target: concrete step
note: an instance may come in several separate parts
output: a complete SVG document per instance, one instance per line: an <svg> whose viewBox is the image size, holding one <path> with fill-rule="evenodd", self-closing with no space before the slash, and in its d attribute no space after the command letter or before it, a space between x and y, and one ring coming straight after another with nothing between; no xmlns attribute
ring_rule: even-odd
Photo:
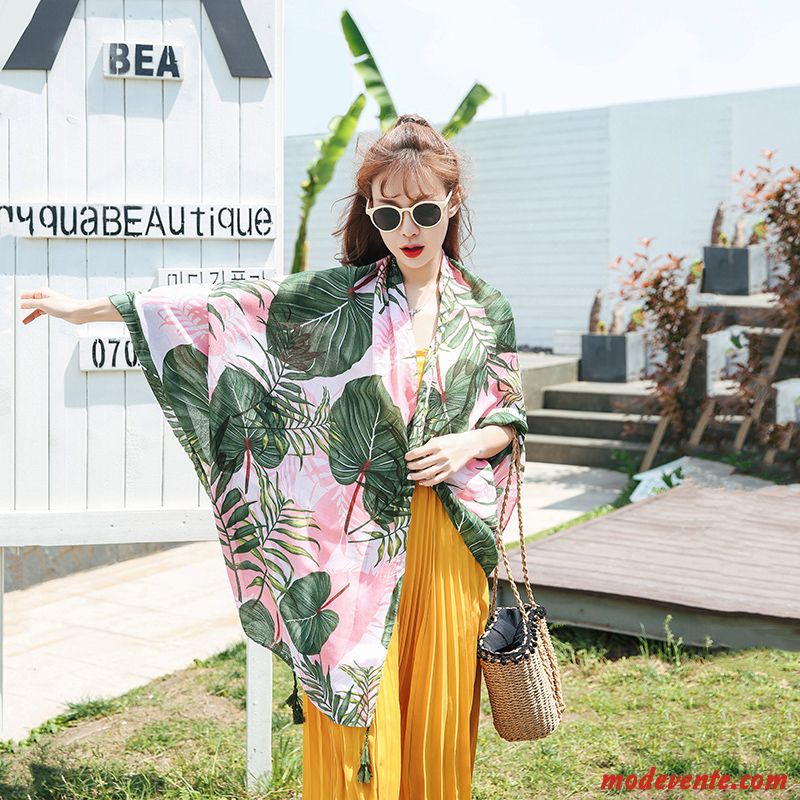
<svg viewBox="0 0 800 800"><path fill-rule="evenodd" d="M549 386L569 381L577 381L578 375L579 356L566 356L519 351L519 362L526 408L531 409L537 409L542 407L544 389Z"/></svg>
<svg viewBox="0 0 800 800"><path fill-rule="evenodd" d="M659 418L657 415L623 414L623 413L546 408L532 411L528 416L529 432L535 434L612 439L623 439L631 441L649 441ZM625 434L626 424L631 427L630 433Z"/></svg>
<svg viewBox="0 0 800 800"><path fill-rule="evenodd" d="M779 308L776 304L777 296L774 292L765 292L748 296L740 295L725 295L706 293L700 293L696 295L698 304L707 308L709 312L717 313L721 316L722 324L727 325L770 326L777 327L782 323L782 316Z"/></svg>
<svg viewBox="0 0 800 800"><path fill-rule="evenodd" d="M779 339L782 333L782 329L765 329L748 334L751 345L751 349L759 349L762 355L765 360L769 359L775 351ZM791 338L785 351L784 356L784 360L800 360L800 340L796 336Z"/></svg>
<svg viewBox="0 0 800 800"><path fill-rule="evenodd" d="M791 358L784 358L779 365L774 381L778 381L800 377L800 357L793 357Z"/></svg>
<svg viewBox="0 0 800 800"><path fill-rule="evenodd" d="M543 401L545 408L562 409L581 411L615 413L632 413L637 414L646 412L646 400L653 386L652 381L644 380L625 383L582 381L574 381L550 386L545 389Z"/></svg>
<svg viewBox="0 0 800 800"><path fill-rule="evenodd" d="M647 443L616 439L606 439L572 436L563 436L540 434L527 434L525 443L526 459L543 462L612 468L620 466L613 457L614 451L621 450L630 454L636 463L641 461L647 448ZM661 458L663 450L659 455L659 460L667 460Z"/></svg>

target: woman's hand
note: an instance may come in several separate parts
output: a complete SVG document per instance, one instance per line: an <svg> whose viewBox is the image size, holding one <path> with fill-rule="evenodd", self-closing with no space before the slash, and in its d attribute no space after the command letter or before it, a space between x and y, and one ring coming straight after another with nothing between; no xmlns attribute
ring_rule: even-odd
<svg viewBox="0 0 800 800"><path fill-rule="evenodd" d="M46 287L43 287L33 291L20 293L20 308L32 308L37 309L22 320L23 324L27 324L43 314L48 314L55 317L69 321L73 321L71 318L79 308L81 302Z"/></svg>
<svg viewBox="0 0 800 800"><path fill-rule="evenodd" d="M60 318L74 324L82 324L90 322L122 321L121 315L108 296L87 300L75 299L57 292L47 287L43 287L30 292L21 292L20 297L21 301L20 308L32 308L37 309L22 320L27 324L43 314L48 314L54 317Z"/></svg>
<svg viewBox="0 0 800 800"><path fill-rule="evenodd" d="M516 434L514 428L509 425L500 426L491 424L482 428L434 437L418 447L408 451L405 456L410 478L417 481L422 485L431 486L447 480L473 458L487 458L501 450L508 445Z"/></svg>
<svg viewBox="0 0 800 800"><path fill-rule="evenodd" d="M407 452L405 456L410 478L425 486L430 486L445 481L475 456L475 442L472 436L473 430L460 433L448 434L431 438L425 443Z"/></svg>

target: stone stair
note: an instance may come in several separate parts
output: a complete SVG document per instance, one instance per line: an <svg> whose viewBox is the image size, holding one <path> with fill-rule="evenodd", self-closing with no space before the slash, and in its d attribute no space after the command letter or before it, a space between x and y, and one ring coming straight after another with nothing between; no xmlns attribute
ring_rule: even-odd
<svg viewBox="0 0 800 800"><path fill-rule="evenodd" d="M589 466L610 467L619 466L613 455L616 450L626 451L637 461L642 458L658 418L651 415L642 417L651 382L607 383L578 380L546 387L543 394L543 408L530 410L528 417L529 432L526 438L526 455L528 459L553 463L565 463ZM628 434L624 434L626 422L632 429Z"/></svg>
<svg viewBox="0 0 800 800"><path fill-rule="evenodd" d="M622 383L607 383L574 380L544 386L540 391L541 403L528 404L528 433L525 446L527 460L604 467L620 467L614 451L623 451L636 463L642 460L659 419L657 415L647 414L646 398L653 389L653 381L645 380ZM708 310L721 313L720 320L725 327L746 326L750 341L757 340L766 361L773 352L781 331L773 293L746 296L700 295L700 300ZM732 443L742 417L718 414L710 424L707 439L694 454L713 452L723 443ZM776 380L800 375L800 344L793 342L782 361ZM706 353L701 349L692 368L690 383L705 391L707 383ZM661 446L655 464L663 463L678 456L666 443ZM765 417L774 412L774 404L767 403ZM745 446L755 441L755 429L752 429Z"/></svg>

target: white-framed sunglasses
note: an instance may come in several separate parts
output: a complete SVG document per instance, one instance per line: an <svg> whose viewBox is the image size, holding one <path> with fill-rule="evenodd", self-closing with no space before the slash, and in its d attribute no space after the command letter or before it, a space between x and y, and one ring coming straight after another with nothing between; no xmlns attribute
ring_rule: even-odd
<svg viewBox="0 0 800 800"><path fill-rule="evenodd" d="M451 189L445 199L436 201L428 200L421 201L410 207L401 208L391 205L380 205L365 209L374 226L384 232L390 232L396 230L401 224L403 212L408 212L415 223L419 226L425 228L433 227L438 224L442 217L444 209L453 193Z"/></svg>

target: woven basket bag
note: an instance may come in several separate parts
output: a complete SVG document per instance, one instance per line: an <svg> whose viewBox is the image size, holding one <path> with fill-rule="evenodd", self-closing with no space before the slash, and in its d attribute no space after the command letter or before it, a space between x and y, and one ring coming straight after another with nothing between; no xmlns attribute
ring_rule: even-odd
<svg viewBox="0 0 800 800"><path fill-rule="evenodd" d="M496 542L504 562L510 586L516 598L518 607L502 607L495 609L499 568L494 569L492 598L487 625L478 642L478 655L491 706L494 726L501 737L508 741L533 740L545 737L554 731L560 723L564 710L559 669L547 626L544 607L536 604L528 577L520 502L522 494L519 444L516 436L513 441L513 457L499 519L504 516L514 468L518 487L517 503L523 575L530 604L523 604L511 574L501 532L503 525L497 525Z"/></svg>

